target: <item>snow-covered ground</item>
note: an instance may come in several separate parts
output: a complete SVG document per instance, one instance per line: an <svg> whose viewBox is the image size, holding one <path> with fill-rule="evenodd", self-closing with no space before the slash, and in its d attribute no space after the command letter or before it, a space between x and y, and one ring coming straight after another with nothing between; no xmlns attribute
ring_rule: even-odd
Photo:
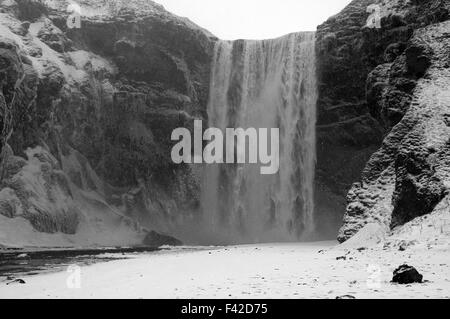
<svg viewBox="0 0 450 319"><path fill-rule="evenodd" d="M80 279L81 289L69 289L67 282L72 283L76 272L62 272L25 277L21 277L27 283L6 285L6 281L0 282L0 298L195 298L334 298L344 295L351 295L357 298L450 298L450 250L448 245L428 247L416 246L408 247L404 252L392 247L383 249L383 245L376 245L364 250L356 248L338 247L333 241L307 244L275 244L229 247L193 250L179 249L141 255L130 255L128 259L103 263L82 267ZM390 283L394 269L405 263L415 267L424 275L425 284L399 285Z"/></svg>

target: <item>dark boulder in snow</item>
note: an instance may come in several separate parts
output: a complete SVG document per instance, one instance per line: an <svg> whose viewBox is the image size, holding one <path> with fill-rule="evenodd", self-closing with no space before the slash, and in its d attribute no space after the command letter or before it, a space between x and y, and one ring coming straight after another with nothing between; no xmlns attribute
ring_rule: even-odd
<svg viewBox="0 0 450 319"><path fill-rule="evenodd" d="M168 246L180 246L184 244L179 240L173 237L166 235L160 234L154 231L152 231L148 233L143 242L144 245L152 247L158 247L167 245Z"/></svg>
<svg viewBox="0 0 450 319"><path fill-rule="evenodd" d="M394 283L403 284L422 283L423 281L423 275L420 274L414 267L406 265L402 265L394 271L394 275L393 280Z"/></svg>
<svg viewBox="0 0 450 319"><path fill-rule="evenodd" d="M12 281L6 284L6 285L19 284L26 284L26 282L22 279L16 279Z"/></svg>
<svg viewBox="0 0 450 319"><path fill-rule="evenodd" d="M344 300L348 299L348 300L352 299L356 299L357 298L351 295L344 295L342 296L338 296L337 295L336 300Z"/></svg>

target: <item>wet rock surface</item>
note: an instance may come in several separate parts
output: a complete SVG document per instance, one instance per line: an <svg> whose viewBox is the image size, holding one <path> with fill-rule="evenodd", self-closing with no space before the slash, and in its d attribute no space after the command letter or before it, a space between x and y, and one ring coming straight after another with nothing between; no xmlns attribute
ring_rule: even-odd
<svg viewBox="0 0 450 319"><path fill-rule="evenodd" d="M70 266L76 265L80 267L94 264L100 262L106 262L124 259L143 254L149 254L160 251L159 248L144 246L129 248L116 248L66 249L28 250L24 253L23 250L0 250L0 282L12 282L20 276L31 276L42 273L48 272L65 270Z"/></svg>

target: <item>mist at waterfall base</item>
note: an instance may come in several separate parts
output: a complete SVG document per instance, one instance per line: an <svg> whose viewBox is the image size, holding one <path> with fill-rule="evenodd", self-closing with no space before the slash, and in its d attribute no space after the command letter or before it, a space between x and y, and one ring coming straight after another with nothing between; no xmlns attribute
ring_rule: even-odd
<svg viewBox="0 0 450 319"><path fill-rule="evenodd" d="M216 44L211 74L210 97L208 108L209 127L224 129L229 128L280 128L280 169L276 175L261 175L259 165L245 164L217 164L205 165L202 169L201 219L184 231L190 241L200 244L243 244L273 242L291 242L307 240L313 238L315 230L314 213L314 178L316 155L316 113L317 89L315 63L315 32L301 32L270 40L256 41L245 40L229 41L220 41Z"/></svg>

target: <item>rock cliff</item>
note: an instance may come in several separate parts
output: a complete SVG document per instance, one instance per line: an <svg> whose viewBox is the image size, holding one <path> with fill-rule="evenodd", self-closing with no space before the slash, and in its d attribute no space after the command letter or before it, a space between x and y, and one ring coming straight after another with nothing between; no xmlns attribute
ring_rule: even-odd
<svg viewBox="0 0 450 319"><path fill-rule="evenodd" d="M340 13L318 27L318 53L320 81L318 174L320 183L335 193L345 192L350 188L347 198L347 207L343 226L339 235L339 241L345 241L368 223L379 222L392 228L407 223L416 217L431 213L448 192L448 144L450 135L446 121L450 101L446 87L448 83L448 43L450 2L437 0L429 1L384 1L358 0L353 2ZM380 27L371 27L367 8L371 5L379 5ZM362 178L357 177L362 169Z"/></svg>
<svg viewBox="0 0 450 319"><path fill-rule="evenodd" d="M211 61L216 37L186 19L170 14L161 6L146 0L82 0L77 7L65 0L0 0L0 245L64 246L137 244L165 239L180 243L156 232L170 234L177 231L179 225L194 220L199 210L200 191L199 174L192 166L174 166L170 157L172 130L177 127L191 127L194 119L206 119ZM450 75L450 0L354 0L342 11L317 28L317 65L319 81L316 212L319 233L330 235L345 219L338 236L340 241L347 240L368 224L379 223L391 229L424 215L439 216L447 210L450 182L450 98L448 90ZM370 19L375 4L380 21Z"/></svg>
<svg viewBox="0 0 450 319"><path fill-rule="evenodd" d="M2 115L1 129L2 181L0 200L2 229L11 223L31 224L39 233L50 235L40 240L50 244L49 236L59 234L67 235L63 243L79 243L81 237L94 238L89 244L121 244L141 242L147 230L170 232L180 219L188 218L197 211L199 193L198 179L190 167L174 166L170 160L171 132L174 128L189 126L194 119L205 117L209 86L209 70L214 37L188 20L170 14L161 6L149 1L79 1L80 6L73 7L66 1L1 0L0 5L0 103ZM128 234L110 242L115 228ZM40 245L38 237L29 244ZM10 232L4 238L17 238ZM92 235L82 234L88 228Z"/></svg>

